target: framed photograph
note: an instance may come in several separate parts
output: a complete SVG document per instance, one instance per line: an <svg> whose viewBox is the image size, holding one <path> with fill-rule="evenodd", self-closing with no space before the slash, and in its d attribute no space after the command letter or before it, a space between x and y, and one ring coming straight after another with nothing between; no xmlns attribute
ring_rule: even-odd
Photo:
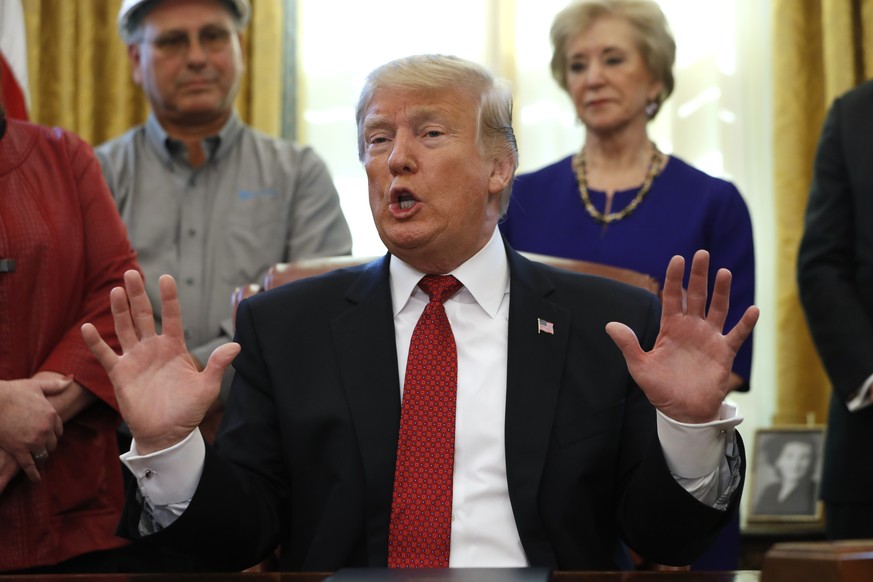
<svg viewBox="0 0 873 582"><path fill-rule="evenodd" d="M822 503L818 500L825 432L823 426L799 426L760 429L755 432L751 472L748 487L752 497L749 505L748 522L784 523L789 522L823 522Z"/></svg>

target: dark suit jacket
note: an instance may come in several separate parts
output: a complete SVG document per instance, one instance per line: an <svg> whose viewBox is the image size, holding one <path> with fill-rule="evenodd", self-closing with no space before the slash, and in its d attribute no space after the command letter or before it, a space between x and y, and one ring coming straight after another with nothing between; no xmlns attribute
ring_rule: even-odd
<svg viewBox="0 0 873 582"><path fill-rule="evenodd" d="M281 541L281 567L291 570L333 570L346 566L386 566L388 529L400 413L400 391L387 257L373 263L290 284L243 302L237 314L237 338L243 349L234 364L237 372L216 449L208 449L202 480L190 505L179 521L151 538L215 557L222 567L241 568L260 560ZM655 411L629 376L622 356L604 330L605 323L619 319L634 328L646 348L652 346L660 320L656 296L609 280L561 271L532 262L509 250L511 281L505 445L510 499L529 564L562 569L614 569L629 566L619 539L657 563L688 564L708 543L738 504L739 491L728 513L702 505L677 484L668 471L656 434ZM128 504L127 534L135 532L139 516L135 502ZM554 335L536 332L537 317L554 322Z"/></svg>
<svg viewBox="0 0 873 582"><path fill-rule="evenodd" d="M873 464L866 462L873 439L873 407L850 414L845 404L867 377L873 374L873 163L869 154L873 149L873 82L867 82L834 101L824 125L817 151L798 263L798 277L800 296L813 339L833 386L826 441L821 496L828 502L870 504L870 493L873 488Z"/></svg>

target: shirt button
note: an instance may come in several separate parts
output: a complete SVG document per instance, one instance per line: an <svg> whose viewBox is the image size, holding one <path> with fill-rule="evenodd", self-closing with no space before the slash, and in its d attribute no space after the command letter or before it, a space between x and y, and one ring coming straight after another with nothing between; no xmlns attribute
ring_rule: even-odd
<svg viewBox="0 0 873 582"><path fill-rule="evenodd" d="M144 475L147 480L151 479L153 475L153 471L151 469L147 469L144 474Z"/></svg>
<svg viewBox="0 0 873 582"><path fill-rule="evenodd" d="M193 278L189 277L185 281L188 286L193 286L195 281L194 280Z"/></svg>
<svg viewBox="0 0 873 582"><path fill-rule="evenodd" d="M188 231L189 236L193 237L196 236L197 232L196 229L192 228Z"/></svg>

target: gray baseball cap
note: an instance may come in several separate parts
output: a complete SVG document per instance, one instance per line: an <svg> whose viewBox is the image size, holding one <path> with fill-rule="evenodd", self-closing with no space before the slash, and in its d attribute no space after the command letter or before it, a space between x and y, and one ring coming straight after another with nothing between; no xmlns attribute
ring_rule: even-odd
<svg viewBox="0 0 873 582"><path fill-rule="evenodd" d="M136 23L135 14L141 10L162 0L123 0L118 16L118 29L120 37L126 42L131 42L131 25ZM251 8L249 0L221 0L234 14L238 19L242 26L246 26L250 20L251 14Z"/></svg>

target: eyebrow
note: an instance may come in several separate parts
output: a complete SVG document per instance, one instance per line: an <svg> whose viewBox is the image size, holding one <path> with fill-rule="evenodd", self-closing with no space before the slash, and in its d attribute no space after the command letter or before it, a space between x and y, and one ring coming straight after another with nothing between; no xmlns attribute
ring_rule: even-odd
<svg viewBox="0 0 873 582"><path fill-rule="evenodd" d="M232 32L235 30L233 24L229 27L219 21L209 21L197 27L191 28L173 25L161 30L156 30L156 36L162 36L166 34L184 33L186 34L192 31L198 32L208 28L218 28Z"/></svg>
<svg viewBox="0 0 873 582"><path fill-rule="evenodd" d="M436 121L446 123L451 120L451 116L446 108L435 106L418 106L411 108L407 116L412 124L415 125L431 121ZM380 114L374 114L366 118L363 125L364 131L371 131L375 129L380 129L393 127L393 123L387 116Z"/></svg>
<svg viewBox="0 0 873 582"><path fill-rule="evenodd" d="M609 45L604 48L595 54L603 54L615 52L626 52L627 49L625 48L613 45ZM587 55L580 52L576 52L568 56L569 60L585 58Z"/></svg>

